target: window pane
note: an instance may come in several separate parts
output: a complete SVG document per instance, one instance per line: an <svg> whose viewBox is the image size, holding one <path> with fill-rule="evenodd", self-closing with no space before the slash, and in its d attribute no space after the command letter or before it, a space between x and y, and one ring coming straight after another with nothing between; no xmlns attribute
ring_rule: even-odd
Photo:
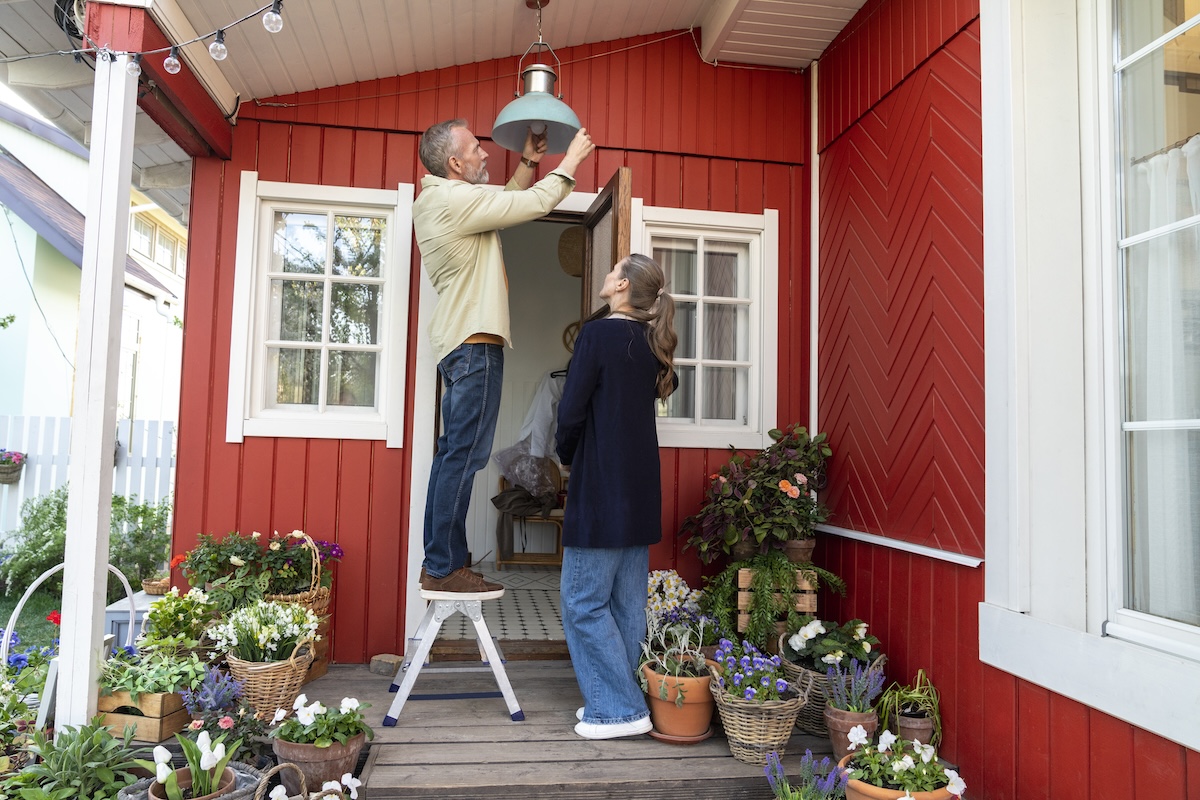
<svg viewBox="0 0 1200 800"><path fill-rule="evenodd" d="M695 367L676 364L674 368L679 381L677 389L664 401L658 401L658 415L674 418L695 419Z"/></svg>
<svg viewBox="0 0 1200 800"><path fill-rule="evenodd" d="M325 272L327 232L328 221L326 215L294 212L275 212L274 234L271 270L294 273L321 274Z"/></svg>
<svg viewBox="0 0 1200 800"><path fill-rule="evenodd" d="M707 242L705 258L705 294L709 296L745 298L749 298L748 261L748 246L744 244L721 242Z"/></svg>
<svg viewBox="0 0 1200 800"><path fill-rule="evenodd" d="M1190 216L1200 209L1200 140L1185 142L1200 130L1200 71L1180 72L1184 61L1190 58L1194 64L1200 47L1200 27L1174 40L1164 50L1141 60L1120 74L1121 138L1120 153L1125 182L1124 236L1129 236Z"/></svg>
<svg viewBox="0 0 1200 800"><path fill-rule="evenodd" d="M1128 603L1135 610L1191 625L1200 625L1200 431L1189 430L1132 431L1128 436L1131 519L1127 550L1129 554Z"/></svg>
<svg viewBox="0 0 1200 800"><path fill-rule="evenodd" d="M707 367L703 370L703 418L710 420L731 420L743 425L746 421L744 410L747 395L748 381L748 370L743 368Z"/></svg>
<svg viewBox="0 0 1200 800"><path fill-rule="evenodd" d="M1187 20L1189 13L1193 15L1199 10L1195 3L1184 0L1118 0L1117 20L1122 58L1130 55Z"/></svg>
<svg viewBox="0 0 1200 800"><path fill-rule="evenodd" d="M157 236L156 263L169 270L174 269L176 240L171 236L159 230Z"/></svg>
<svg viewBox="0 0 1200 800"><path fill-rule="evenodd" d="M384 231L387 224L384 218L336 216L335 221L334 260L333 271L335 275L357 277L379 277L383 255Z"/></svg>
<svg viewBox="0 0 1200 800"><path fill-rule="evenodd" d="M680 358L695 358L697 353L696 338L696 321L697 307L694 302L684 302L676 301L674 325L678 340L675 355Z"/></svg>
<svg viewBox="0 0 1200 800"><path fill-rule="evenodd" d="M320 350L269 348L269 358L275 369L276 380L275 403L279 405L301 404L316 405L319 400Z"/></svg>
<svg viewBox="0 0 1200 800"><path fill-rule="evenodd" d="M1130 247L1125 254L1125 322L1127 415L1131 422L1200 418L1200 255L1200 227L1192 227Z"/></svg>
<svg viewBox="0 0 1200 800"><path fill-rule="evenodd" d="M181 275L185 274L186 269L187 251L186 246L181 243L177 249L176 261L174 270L177 274Z"/></svg>
<svg viewBox="0 0 1200 800"><path fill-rule="evenodd" d="M652 237L652 256L663 268L666 278L666 290L672 294L694 295L698 293L697 268L697 246L694 240L671 238Z"/></svg>
<svg viewBox="0 0 1200 800"><path fill-rule="evenodd" d="M335 283L332 288L330 341L337 343L370 344L378 344L379 304L380 286L374 285Z"/></svg>
<svg viewBox="0 0 1200 800"><path fill-rule="evenodd" d="M709 359L748 361L749 351L749 306L704 303L704 357Z"/></svg>
<svg viewBox="0 0 1200 800"><path fill-rule="evenodd" d="M327 393L328 405L356 406L375 406L376 369L377 353L346 351L330 351Z"/></svg>
<svg viewBox="0 0 1200 800"><path fill-rule="evenodd" d="M141 217L135 217L132 224L131 248L137 252L150 257L152 253L152 245L154 230L154 226L149 223Z"/></svg>
<svg viewBox="0 0 1200 800"><path fill-rule="evenodd" d="M324 283L320 281L294 281L272 280L271 285L271 312L270 339L311 342L320 342L322 337L323 291Z"/></svg>

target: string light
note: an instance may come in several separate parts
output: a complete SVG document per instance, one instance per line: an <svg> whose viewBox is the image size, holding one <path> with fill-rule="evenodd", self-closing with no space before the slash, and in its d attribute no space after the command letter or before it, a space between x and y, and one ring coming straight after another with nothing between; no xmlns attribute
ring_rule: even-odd
<svg viewBox="0 0 1200 800"><path fill-rule="evenodd" d="M228 51L224 42L225 36L223 29L219 29L216 33L216 38L209 46L208 50L211 57L217 61L222 61L227 57Z"/></svg>
<svg viewBox="0 0 1200 800"><path fill-rule="evenodd" d="M141 63L142 55L135 53L130 55L130 57L126 65L126 70L128 74L134 77L138 77L142 73Z"/></svg>
<svg viewBox="0 0 1200 800"><path fill-rule="evenodd" d="M281 14L281 10L282 0L273 0L271 9L264 14L262 20L265 29L272 34L280 32L283 27L283 20Z"/></svg>
<svg viewBox="0 0 1200 800"><path fill-rule="evenodd" d="M172 46L168 55L163 62L163 67L166 72L170 74L178 74L181 70L182 65L178 57L178 47Z"/></svg>

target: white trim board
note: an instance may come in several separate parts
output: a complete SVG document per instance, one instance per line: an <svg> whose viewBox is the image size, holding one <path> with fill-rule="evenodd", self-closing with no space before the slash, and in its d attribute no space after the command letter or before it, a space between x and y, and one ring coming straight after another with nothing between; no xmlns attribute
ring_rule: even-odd
<svg viewBox="0 0 1200 800"><path fill-rule="evenodd" d="M882 536L874 534L864 533L834 526L821 524L815 527L820 532L885 548L977 569L984 563L984 559Z"/></svg>

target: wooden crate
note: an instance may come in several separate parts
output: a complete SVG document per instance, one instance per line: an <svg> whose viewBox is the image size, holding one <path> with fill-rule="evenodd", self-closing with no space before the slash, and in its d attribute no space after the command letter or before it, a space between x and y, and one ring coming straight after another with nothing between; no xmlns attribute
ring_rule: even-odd
<svg viewBox="0 0 1200 800"><path fill-rule="evenodd" d="M163 717L139 716L114 712L103 713L103 721L116 735L120 735L125 728L131 725L135 727L134 740L147 743L159 743L171 737L175 733L184 729L190 721L190 716L185 709L181 708Z"/></svg>
<svg viewBox="0 0 1200 800"><path fill-rule="evenodd" d="M817 591L815 582L806 576L806 571L799 568L796 572L796 591L794 595L795 603L794 607L797 612L816 615L817 611ZM749 610L752 593L751 586L753 570L746 568L738 569L738 591L737 602L738 606L737 627L739 632L745 631L749 624ZM768 644L768 650L774 653L776 635ZM785 629L785 622L778 622L777 627L781 635Z"/></svg>
<svg viewBox="0 0 1200 800"><path fill-rule="evenodd" d="M118 691L108 695L101 694L98 700L98 710L104 712L113 712L123 707L137 708L144 716L159 718L165 717L183 708L183 701L181 695L177 693L143 693L138 696L138 701L134 702L129 693L122 691Z"/></svg>

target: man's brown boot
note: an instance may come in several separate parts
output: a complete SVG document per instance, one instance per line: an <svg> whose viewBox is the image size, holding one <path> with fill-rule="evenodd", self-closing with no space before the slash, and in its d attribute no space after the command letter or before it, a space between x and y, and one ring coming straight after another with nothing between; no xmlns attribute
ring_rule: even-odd
<svg viewBox="0 0 1200 800"><path fill-rule="evenodd" d="M503 592L504 588L501 584L487 582L479 575L464 567L441 578L435 578L425 574L420 587L426 591L430 591L454 593L484 593Z"/></svg>

